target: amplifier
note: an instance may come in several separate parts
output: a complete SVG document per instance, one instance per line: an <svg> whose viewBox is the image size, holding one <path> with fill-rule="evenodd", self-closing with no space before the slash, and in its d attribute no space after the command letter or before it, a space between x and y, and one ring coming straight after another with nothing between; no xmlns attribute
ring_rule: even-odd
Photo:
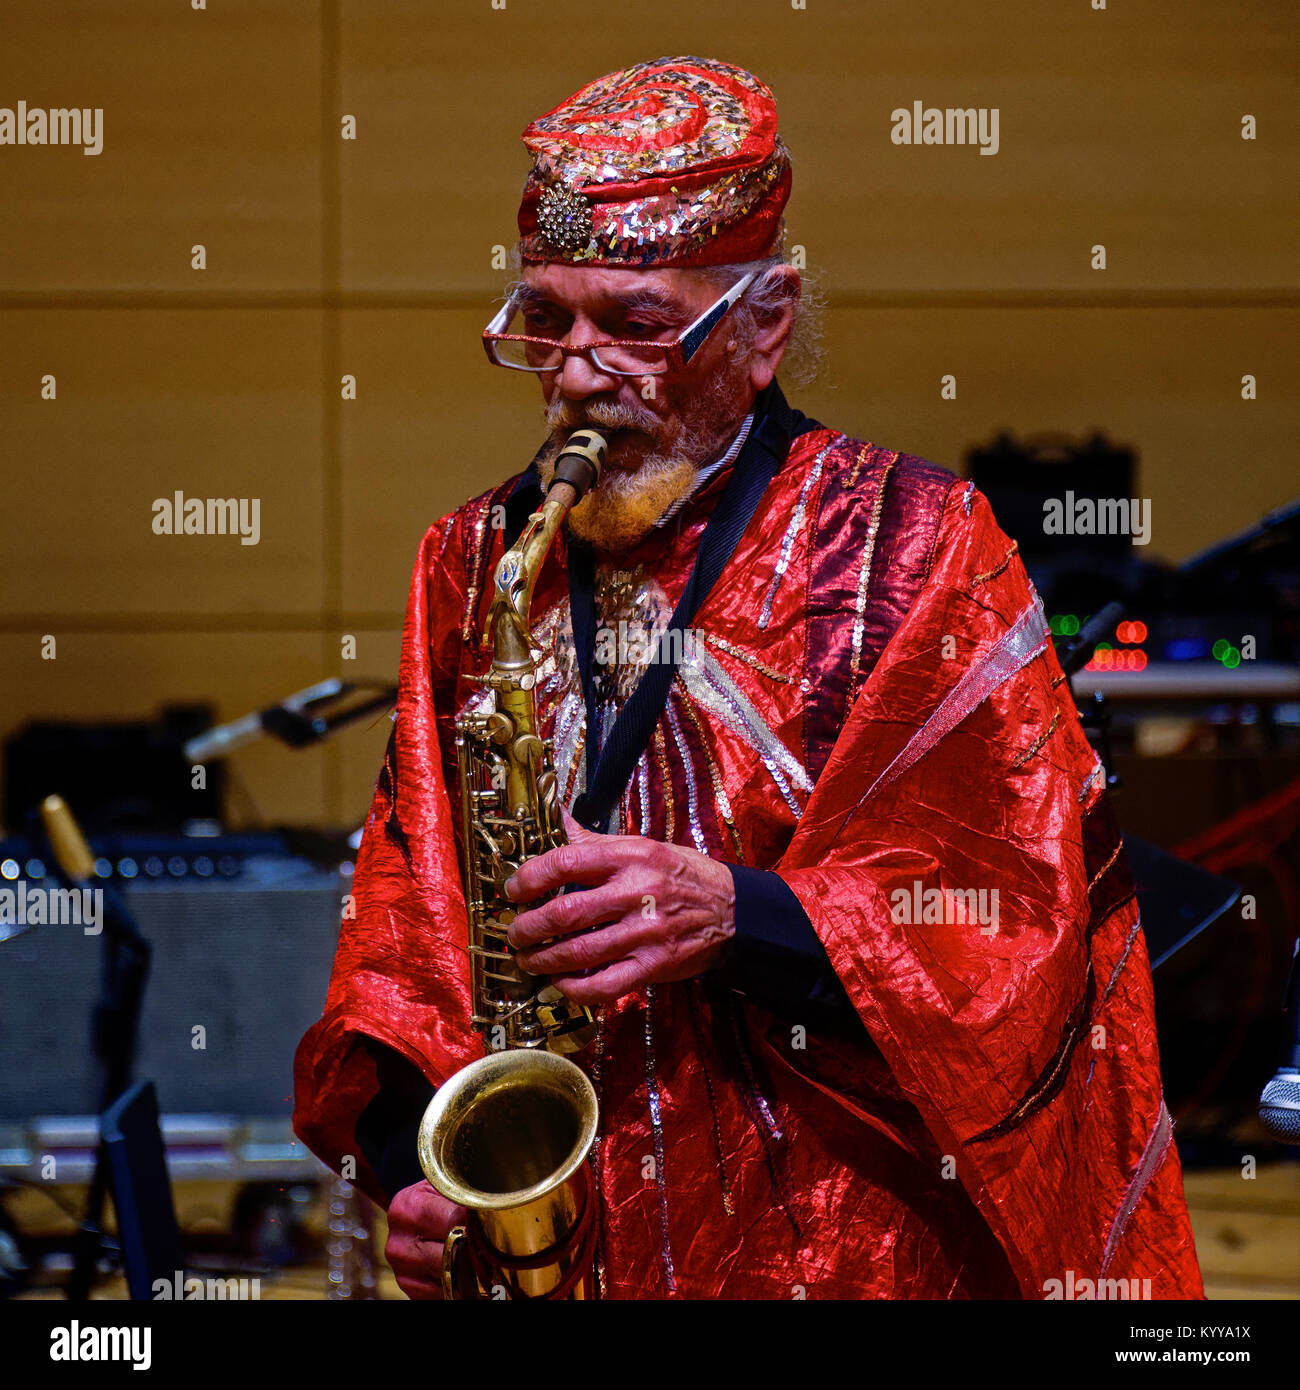
<svg viewBox="0 0 1300 1390"><path fill-rule="evenodd" d="M97 873L120 893L153 948L138 1037L135 1076L154 1080L165 1129L208 1132L210 1150L216 1133L260 1133L277 1145L289 1142L293 1049L322 1010L351 862L325 866L289 852L278 835L203 838L123 837L93 839ZM59 1129L61 1116L74 1131L99 1108L99 1074L90 1039L91 1013L100 991L104 938L84 933L83 926L41 924L0 940L0 1140L14 1159L17 1133L35 1134ZM54 880L38 851L14 840L0 846L0 887Z"/></svg>

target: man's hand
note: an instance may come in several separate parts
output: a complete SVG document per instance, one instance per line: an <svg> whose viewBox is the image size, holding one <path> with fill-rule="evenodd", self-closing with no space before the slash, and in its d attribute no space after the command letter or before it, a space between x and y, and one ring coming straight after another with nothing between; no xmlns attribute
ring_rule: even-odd
<svg viewBox="0 0 1300 1390"><path fill-rule="evenodd" d="M696 976L718 960L734 930L734 885L728 868L694 849L635 836L609 836L587 831L563 811L564 823L570 842L526 862L505 885L509 898L526 903L575 883L585 891L568 893L518 915L509 928L509 942L518 952L519 965L531 973L551 976L559 989L578 1004L606 1004L646 984L676 981Z"/></svg>
<svg viewBox="0 0 1300 1390"><path fill-rule="evenodd" d="M427 1181L422 1181L397 1192L388 1209L388 1234L385 1255L400 1288L410 1299L440 1299L442 1295L442 1274L443 1243L449 1231L467 1219L466 1208L454 1205L435 1191Z"/></svg>

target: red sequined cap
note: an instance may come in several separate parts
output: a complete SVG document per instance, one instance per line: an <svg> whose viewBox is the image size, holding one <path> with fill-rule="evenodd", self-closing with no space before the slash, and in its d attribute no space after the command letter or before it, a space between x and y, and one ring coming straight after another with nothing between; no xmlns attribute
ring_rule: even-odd
<svg viewBox="0 0 1300 1390"><path fill-rule="evenodd" d="M704 266L751 260L771 251L791 185L790 155L778 135L775 102L769 89L746 70L713 59L678 57L645 62L595 80L527 127L522 137L534 160L519 209L520 253L525 262L561 261L594 266Z"/></svg>

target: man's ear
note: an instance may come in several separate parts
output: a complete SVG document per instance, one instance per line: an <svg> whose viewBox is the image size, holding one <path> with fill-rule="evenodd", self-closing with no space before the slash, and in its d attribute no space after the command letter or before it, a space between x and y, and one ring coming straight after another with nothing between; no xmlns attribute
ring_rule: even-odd
<svg viewBox="0 0 1300 1390"><path fill-rule="evenodd" d="M751 348L748 362L750 382L757 392L765 389L775 376L791 334L801 295L801 279L797 270L787 264L772 268L767 274L768 287L779 282L780 293L776 307L762 317Z"/></svg>

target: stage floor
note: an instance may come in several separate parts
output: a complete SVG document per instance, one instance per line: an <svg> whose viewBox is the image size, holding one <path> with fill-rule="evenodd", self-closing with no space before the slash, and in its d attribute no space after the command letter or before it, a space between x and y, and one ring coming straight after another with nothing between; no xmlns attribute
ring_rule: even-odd
<svg viewBox="0 0 1300 1390"><path fill-rule="evenodd" d="M1207 1296L1215 1300L1300 1299L1300 1162L1262 1166L1254 1179L1244 1179L1239 1168L1185 1172L1185 1184ZM327 1298L330 1284L326 1240L328 1188L323 1188L304 1205L299 1233L305 1250L302 1260L279 1269L237 1262L231 1255L203 1254L194 1261L196 1270L229 1276L257 1276L262 1300L311 1300ZM238 1189L232 1182L190 1182L176 1185L176 1206L184 1233L206 1244L231 1229ZM6 1209L25 1237L51 1239L70 1232L73 1224L43 1193L29 1190L6 1195ZM381 1255L386 1232L383 1212L374 1212L374 1241L377 1254L376 1293L382 1299L404 1299ZM92 1296L109 1300L126 1298L125 1280L118 1276L104 1279ZM68 1186L53 1190L59 1201L74 1210L84 1198L84 1189ZM57 1286L25 1291L24 1298L58 1298ZM66 1276L55 1270L49 1277L56 1281Z"/></svg>

